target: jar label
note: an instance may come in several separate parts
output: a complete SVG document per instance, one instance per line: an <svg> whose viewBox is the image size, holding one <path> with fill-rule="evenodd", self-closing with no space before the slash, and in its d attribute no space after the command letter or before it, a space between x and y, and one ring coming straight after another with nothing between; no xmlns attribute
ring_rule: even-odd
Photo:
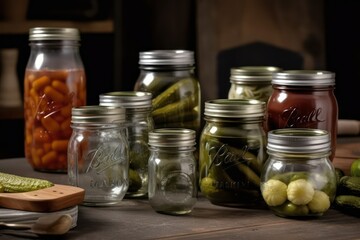
<svg viewBox="0 0 360 240"><path fill-rule="evenodd" d="M318 108L318 109L315 108L307 112L304 112L300 109L295 107L291 107L289 108L284 110L281 115L281 119L284 120L284 126L282 126L287 128L300 127L306 127L317 126L319 122L324 122L325 120L321 118L322 108Z"/></svg>

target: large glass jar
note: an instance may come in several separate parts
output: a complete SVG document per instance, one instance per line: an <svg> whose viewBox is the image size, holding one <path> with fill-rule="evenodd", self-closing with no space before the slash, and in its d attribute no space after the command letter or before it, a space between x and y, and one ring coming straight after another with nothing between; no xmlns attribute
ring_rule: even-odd
<svg viewBox="0 0 360 240"><path fill-rule="evenodd" d="M71 127L73 128L73 132L69 142L68 151L68 176L70 185L76 186L85 189L85 197L82 204L90 206L106 206L120 203L124 197L128 189L129 185L128 171L129 167L129 157L128 144L126 136L125 117L125 109L119 108L100 106L83 106L72 108L72 114Z"/></svg>
<svg viewBox="0 0 360 240"><path fill-rule="evenodd" d="M273 88L273 92L268 102L265 120L265 127L267 131L284 128L305 128L320 129L328 131L331 136L331 150L330 161L334 159L336 148L337 131L338 109L337 101L334 94L335 80L335 74L327 71L305 70L291 70L274 73L272 82Z"/></svg>
<svg viewBox="0 0 360 240"><path fill-rule="evenodd" d="M149 132L149 145L151 152L149 159L149 189L148 196L150 205L156 212L173 215L183 215L191 212L197 200L196 163L194 153L196 141L196 134L194 130L177 128L161 128Z"/></svg>
<svg viewBox="0 0 360 240"><path fill-rule="evenodd" d="M194 73L195 66L194 54L192 51L182 50L154 50L154 51L139 52L139 62L140 74L134 87L134 91L142 91L151 92L153 97L152 104L152 115L154 122L156 128L176 127L192 129L199 133L201 121L201 98L200 85Z"/></svg>
<svg viewBox="0 0 360 240"><path fill-rule="evenodd" d="M300 218L322 216L330 207L335 197L337 184L335 170L329 158L331 147L330 134L325 130L302 128L287 128L283 129L279 129L268 132L268 141L267 146L269 157L264 166L261 178L261 189L263 197L271 210L277 215L281 217Z"/></svg>
<svg viewBox="0 0 360 240"><path fill-rule="evenodd" d="M80 106L86 104L86 79L83 64L79 52L79 47L80 35L78 29L68 28L46 28L41 27L30 29L29 38L31 50L25 72L24 83L25 141L25 157L35 170L44 171L67 172L67 152L68 142L72 132L70 125L72 107Z"/></svg>
<svg viewBox="0 0 360 240"><path fill-rule="evenodd" d="M231 72L230 78L231 86L229 90L228 97L230 99L255 99L267 102L273 91L271 82L273 73L281 71L281 69L277 67L271 66L244 66L242 67L237 67L231 68L230 74Z"/></svg>
<svg viewBox="0 0 360 240"><path fill-rule="evenodd" d="M129 159L130 163L129 168L129 187L126 195L124 196L130 198L147 197L148 187L148 163L150 152L148 146L148 133L155 127L151 116L152 102L152 94L148 92L126 91L122 92L111 92L100 94L99 99L99 106L104 106L121 107L125 109L126 115L127 136L129 145Z"/></svg>
<svg viewBox="0 0 360 240"><path fill-rule="evenodd" d="M265 207L260 190L260 175L263 164L267 158L266 149L266 136L263 127L263 123L265 107L265 102L256 100L232 99L218 99L205 102L205 109L204 113L206 122L201 135L200 142L199 174L200 188L202 194L214 204L232 207L242 207L261 208Z"/></svg>

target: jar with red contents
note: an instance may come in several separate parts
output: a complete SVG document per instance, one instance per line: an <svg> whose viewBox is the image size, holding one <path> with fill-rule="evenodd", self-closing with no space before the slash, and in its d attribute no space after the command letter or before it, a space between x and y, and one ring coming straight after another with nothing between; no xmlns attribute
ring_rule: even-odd
<svg viewBox="0 0 360 240"><path fill-rule="evenodd" d="M289 70L273 74L272 84L273 88L273 92L268 101L267 110L265 120L265 127L267 131L284 128L305 128L320 129L328 131L331 136L331 150L330 161L334 159L336 147L338 108L337 100L334 94L335 82L335 73L327 71L309 70Z"/></svg>
<svg viewBox="0 0 360 240"><path fill-rule="evenodd" d="M67 154L68 142L72 133L70 125L71 119L71 111L73 107L86 105L86 79L84 67L79 52L80 33L76 28L57 28L39 27L30 29L29 36L30 54L25 71L24 84L24 106L25 128L25 157L35 170L42 171L67 172Z"/></svg>

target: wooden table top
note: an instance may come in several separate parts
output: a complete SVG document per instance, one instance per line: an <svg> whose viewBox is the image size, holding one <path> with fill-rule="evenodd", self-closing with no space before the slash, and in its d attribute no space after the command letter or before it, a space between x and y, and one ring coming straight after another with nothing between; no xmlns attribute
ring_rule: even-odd
<svg viewBox="0 0 360 240"><path fill-rule="evenodd" d="M230 208L213 205L206 199L200 196L191 214L183 216L173 216L156 213L150 206L146 199L140 200L124 199L120 206L106 207L93 207L79 206L78 225L67 234L65 239L105 239L197 239L274 239L278 240L283 239L301 240L312 239L337 239L341 240L352 239L360 239L360 218L343 214L335 209L331 209L319 218L304 220L287 219L275 216L270 210L255 209ZM0 159L0 171L32 177L39 177L46 178L56 183L67 184L67 175L36 172L30 166L24 158ZM360 138L354 138L350 140L341 140L337 151L341 156L335 159L334 164L346 170L349 163L356 155L360 148ZM6 239L16 239L14 236Z"/></svg>

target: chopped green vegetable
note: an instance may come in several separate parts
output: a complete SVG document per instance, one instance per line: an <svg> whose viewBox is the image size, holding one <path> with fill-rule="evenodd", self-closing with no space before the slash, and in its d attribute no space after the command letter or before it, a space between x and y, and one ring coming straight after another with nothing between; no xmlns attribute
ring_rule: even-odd
<svg viewBox="0 0 360 240"><path fill-rule="evenodd" d="M287 199L287 185L279 180L271 179L262 184L261 188L262 192L262 195L267 205L272 206L278 206L284 203Z"/></svg>
<svg viewBox="0 0 360 240"><path fill-rule="evenodd" d="M315 190L314 189L312 185L307 180L303 179L299 179L289 183L287 190L287 196L288 200L297 205L305 205L309 203L313 198Z"/></svg>

